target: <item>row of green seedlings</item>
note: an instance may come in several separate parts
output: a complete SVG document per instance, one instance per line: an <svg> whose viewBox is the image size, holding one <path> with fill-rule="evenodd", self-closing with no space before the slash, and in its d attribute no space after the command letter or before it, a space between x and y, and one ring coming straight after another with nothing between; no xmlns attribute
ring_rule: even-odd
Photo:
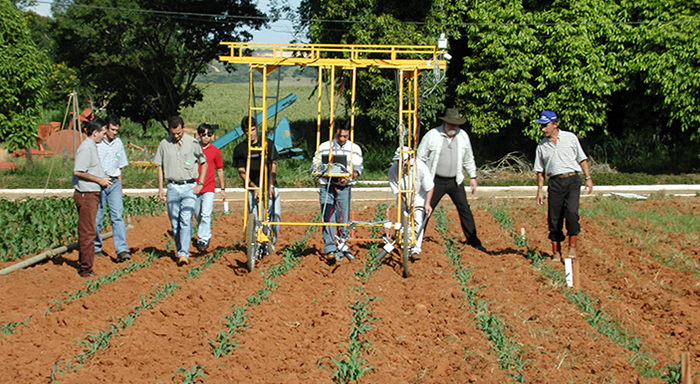
<svg viewBox="0 0 700 384"><path fill-rule="evenodd" d="M379 248L378 243L372 242L369 247L366 260L361 269L354 274L363 284L353 287L357 297L355 301L351 304L352 314L351 330L348 336L348 342L346 346L340 346L346 348L336 358L326 357L319 360L318 365L324 368L331 369L322 364L327 358L334 368L331 378L335 384L345 384L359 381L366 373L374 368L364 356L372 344L370 340L364 338L364 334L373 328L373 322L381 319L372 316L371 303L381 299L368 295L364 290L364 284L368 281L372 274L378 270L381 263L375 258ZM387 204L378 204L373 217L374 223L384 220ZM381 237L379 228L373 227L371 238L377 238Z"/></svg>
<svg viewBox="0 0 700 384"><path fill-rule="evenodd" d="M236 335L246 328L250 328L246 312L249 309L257 306L269 297L269 296L277 287L276 278L285 274L289 271L296 267L307 246L307 241L316 228L310 226L303 237L293 242L291 246L284 248L281 252L282 255L280 263L273 265L269 268L260 270L263 275L263 282L264 286L246 298L246 305L235 305L231 308L232 313L224 317L227 330L218 332L216 338L208 340L213 355L218 358L228 355L238 346ZM320 220L320 215L317 215L317 220Z"/></svg>
<svg viewBox="0 0 700 384"><path fill-rule="evenodd" d="M600 307L599 300L587 294L582 290L569 289L566 285L566 278L560 271L551 267L545 263L546 258L534 247L529 246L527 237L524 233L518 234L513 227L513 222L503 207L487 206L486 210L490 212L501 227L507 230L516 246L522 250L526 258L531 261L533 269L537 270L554 285L560 289L564 297L571 303L577 306L586 316L586 320L591 327L617 344L628 350L632 353L627 360L642 377L651 378L661 378L670 383L681 383L673 378L680 376L680 363L667 366L667 374L663 374L654 367L658 362L632 331L624 329L614 318Z"/></svg>
<svg viewBox="0 0 700 384"><path fill-rule="evenodd" d="M664 247L665 253L660 253L654 245L660 237L667 237L669 233L689 235L692 239L700 230L700 223L697 219L697 215L692 212L663 216L656 211L645 210L641 211L630 208L633 203L621 198L600 200L595 204L587 206L581 210L581 214L598 221L602 228L621 238L630 245L646 252L662 265L680 272L691 272L695 278L700 278L700 265L698 261L675 248L671 249ZM618 225L607 225L600 219L610 219L610 218L623 221L630 218L640 220L630 226L632 230L641 240L637 241L629 236L620 236L630 231ZM653 224L651 231L648 225L649 221Z"/></svg>
<svg viewBox="0 0 700 384"><path fill-rule="evenodd" d="M0 231L3 235L0 239L0 261L11 261L32 254L73 242L77 240L77 211L72 198L53 198L48 198L9 200L0 198ZM155 197L138 197L124 196L124 216L150 216L162 214L165 204ZM103 228L110 228L109 215L105 215Z"/></svg>
<svg viewBox="0 0 700 384"><path fill-rule="evenodd" d="M487 301L478 298L476 294L486 286L477 287L468 285L472 275L473 267L466 266L462 263L460 254L454 236L446 234L450 224L444 210L436 210L434 214L437 230L443 239L443 245L445 252L455 269L454 276L460 284L470 306L470 310L474 313L477 327L493 345L492 348L496 356L499 368L516 382L524 382L523 368L531 361L525 360L521 345L513 339L508 337L507 331L510 327L496 314L490 312Z"/></svg>
<svg viewBox="0 0 700 384"><path fill-rule="evenodd" d="M84 283L84 287L80 288L73 292L65 292L68 296L59 300L52 300L48 303L48 307L43 315L46 316L53 312L57 312L62 310L64 306L68 305L74 301L89 295L97 291L103 286L113 282L125 275L138 270L149 267L155 260L162 256L154 252L146 253L146 258L140 262L128 262L125 267L113 270L109 275L97 277ZM8 322L0 326L0 333L4 336L14 333L19 326L27 326L31 315L21 322Z"/></svg>
<svg viewBox="0 0 700 384"><path fill-rule="evenodd" d="M133 325L141 312L152 309L180 288L185 281L199 277L199 275L222 257L222 255L233 250L226 248L218 248L210 255L206 257L200 266L189 268L184 277L158 286L150 293L142 296L139 302L131 312L120 318L115 318L108 328L97 331L89 331L84 339L75 343L82 346L82 352L71 359L67 361L62 360L55 362L50 375L52 383L56 381L58 377L71 372L76 372L81 369L83 365L89 363L99 350L106 350L109 346L113 337L117 336L119 332Z"/></svg>

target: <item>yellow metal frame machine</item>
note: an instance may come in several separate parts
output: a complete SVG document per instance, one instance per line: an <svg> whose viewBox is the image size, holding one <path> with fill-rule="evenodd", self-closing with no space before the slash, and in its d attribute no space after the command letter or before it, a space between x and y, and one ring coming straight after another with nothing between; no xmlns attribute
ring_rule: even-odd
<svg viewBox="0 0 700 384"><path fill-rule="evenodd" d="M236 42L222 42L221 44L229 47L229 54L218 59L223 62L247 64L249 68L249 116L263 115L258 124L261 139L261 147L252 147L249 136L247 172L250 168L250 157L253 152L259 152L261 163L266 165L268 121L268 75L281 66L318 67L318 93L316 148L320 146L323 105L323 85L324 73L328 76L331 87L327 98L329 115L328 138L332 140L335 115L335 77L338 70L351 72L350 103L350 140L354 143L355 110L357 70L365 68L392 69L398 71L399 86L399 147L408 147L407 154L415 157L418 136L418 104L419 100L418 77L423 70L446 70L446 61L440 57L446 52L435 46L395 45L296 44L275 44ZM271 241L268 234L261 230L262 226L279 225L301 225L344 226L349 224L269 222L265 218L268 198L264 198L269 188L268 167L261 166L260 185L252 188L247 179L245 184L246 194L244 209L244 226L247 230L248 246L248 267L251 272L255 265L255 256L251 253L250 246ZM408 256L408 244L415 244L413 214L403 215L398 207L395 228L403 228L403 234L397 242L403 243L404 265ZM401 153L399 170L408 165L413 179L410 189L401 190L397 198L397 206L401 207L402 196L412 197L415 191L415 167L411 167L410 162L403 164L403 153ZM254 98L254 70L262 74L262 86L261 105L256 105ZM248 193L258 191L258 203L257 218L248 218L249 207ZM406 264L404 266L404 276L408 276Z"/></svg>

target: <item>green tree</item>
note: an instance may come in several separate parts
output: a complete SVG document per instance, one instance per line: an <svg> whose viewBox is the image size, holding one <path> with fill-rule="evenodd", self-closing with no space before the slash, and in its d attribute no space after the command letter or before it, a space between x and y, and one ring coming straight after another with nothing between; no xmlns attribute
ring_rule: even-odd
<svg viewBox="0 0 700 384"><path fill-rule="evenodd" d="M302 0L298 10L301 21L297 26L297 31L305 31L309 40L314 43L393 45L436 45L441 31L433 20L443 17L441 12L435 12L430 3L416 0L364 0L356 1L334 0ZM371 68L358 71L356 115L362 115L370 119L366 128L373 134L378 131L385 138L393 138L397 136L398 112L397 71ZM445 92L444 72L438 76L439 80L430 72L424 72L420 79L420 126L431 128L436 116L444 110L443 103Z"/></svg>
<svg viewBox="0 0 700 384"><path fill-rule="evenodd" d="M48 58L42 51L38 49L32 39L23 14L11 3L7 0L0 0L0 96L0 140L5 142L7 149L11 151L23 148L28 148L35 143L37 138L36 119L40 112L45 93L43 87L49 67Z"/></svg>
<svg viewBox="0 0 700 384"><path fill-rule="evenodd" d="M162 123L170 116L202 99L201 90L193 83L197 75L206 72L207 64L226 52L220 45L220 41L248 41L252 36L247 29L258 29L266 23L265 17L250 0L138 0L134 1L120 0L61 0L52 7L57 27L55 33L59 59L78 69L81 79L94 87L94 97L109 100L106 110L117 112L146 127L149 119L156 119Z"/></svg>

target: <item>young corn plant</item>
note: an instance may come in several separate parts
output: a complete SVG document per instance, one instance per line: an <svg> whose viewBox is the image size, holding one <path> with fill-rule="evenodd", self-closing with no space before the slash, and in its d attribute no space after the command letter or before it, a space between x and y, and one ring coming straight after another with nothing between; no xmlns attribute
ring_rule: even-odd
<svg viewBox="0 0 700 384"><path fill-rule="evenodd" d="M22 322L8 322L4 324L0 325L0 332L3 336L3 337L9 334L13 334L18 326L26 326L31 316L29 316Z"/></svg>
<svg viewBox="0 0 700 384"><path fill-rule="evenodd" d="M206 379L206 373L203 366L196 364L189 370L185 370L187 369L181 367L177 368L173 375L173 383L188 384L200 383L204 383ZM175 381L179 379L179 374L182 374L183 376L181 381Z"/></svg>

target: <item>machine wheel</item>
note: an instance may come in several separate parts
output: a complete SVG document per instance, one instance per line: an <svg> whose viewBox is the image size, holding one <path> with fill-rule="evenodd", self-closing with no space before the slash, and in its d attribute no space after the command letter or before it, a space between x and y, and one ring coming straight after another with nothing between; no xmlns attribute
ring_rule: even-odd
<svg viewBox="0 0 700 384"><path fill-rule="evenodd" d="M411 248L410 243L410 232L411 228L408 228L408 222L409 222L407 214L403 212L402 217L402 234L401 232L402 240L402 245L401 249L403 269L403 277L405 278L409 277L409 260Z"/></svg>
<svg viewBox="0 0 700 384"><path fill-rule="evenodd" d="M248 271L251 272L254 270L256 262L256 255L258 246L257 242L256 225L256 219L253 215L249 215L248 220L246 232L247 254L247 263Z"/></svg>

